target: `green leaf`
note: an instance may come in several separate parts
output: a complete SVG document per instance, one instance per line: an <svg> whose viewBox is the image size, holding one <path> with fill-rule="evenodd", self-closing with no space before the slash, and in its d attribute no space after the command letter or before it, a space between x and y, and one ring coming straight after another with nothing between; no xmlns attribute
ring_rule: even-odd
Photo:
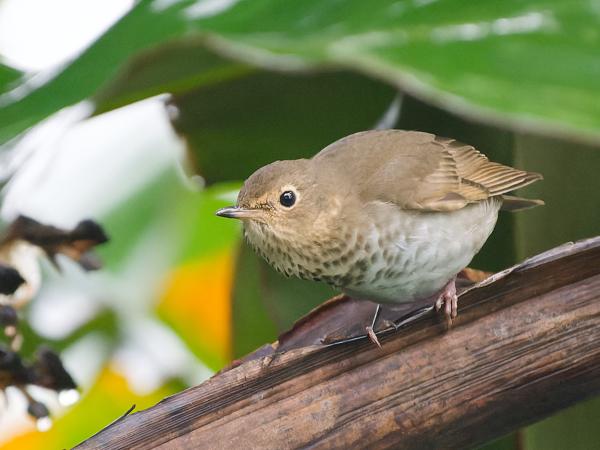
<svg viewBox="0 0 600 450"><path fill-rule="evenodd" d="M187 192L179 176L173 168L167 168L154 179L150 180L137 191L117 205L102 219L102 223L110 238L110 244L99 247L97 251L105 262L105 269L117 272L123 270L123 265L127 263L127 258L132 252L135 247L143 237L148 228L160 221L174 223L169 214L175 201L180 198L185 196ZM174 230L170 224L169 231Z"/></svg>
<svg viewBox="0 0 600 450"><path fill-rule="evenodd" d="M149 292L155 303L153 312L175 332L195 355L206 365L216 370L222 367L228 360L223 354L222 342L216 343L207 338L198 328L201 320L215 321L209 317L211 308L217 308L217 301L229 302L229 298L212 298L205 286L190 282L190 276L194 280L201 280L203 269L190 274L189 269L202 261L208 270L215 261L215 255L230 251L240 238L239 223L215 217L215 211L229 202L221 197L237 191L239 184L223 184L203 190L193 190L185 186L182 176L169 166L165 171L117 207L102 221L111 238L110 243L101 249L101 254L107 263L106 271L110 270L120 274L127 271L131 256L140 251L137 247L141 244L148 245L148 233L159 228L160 234L153 234L168 251L164 253L146 251L148 257L154 259L162 266L162 272L156 273L155 261L138 260L136 273L129 276L144 280L144 276L165 278L158 292ZM226 279L214 279L204 280L214 283L226 283L230 279L231 269ZM195 308L193 304L203 302L203 308ZM186 277L182 278L181 273L187 266ZM223 326L228 328L230 324L227 317ZM198 309L205 317L198 317ZM144 273L150 270L150 276Z"/></svg>
<svg viewBox="0 0 600 450"><path fill-rule="evenodd" d="M233 337L234 357L241 357L266 343L273 342L280 333L289 329L294 322L321 303L337 294L334 290L324 284L292 278L286 278L276 272L261 259L244 244L240 250L236 271L236 277L233 298Z"/></svg>
<svg viewBox="0 0 600 450"><path fill-rule="evenodd" d="M373 127L394 98L394 90L383 84L358 75L340 72L295 76L263 72L255 72L228 82L205 86L187 94L175 97L173 102L179 109L178 117L174 122L175 127L186 139L200 173L209 182L224 180L245 179L256 169L275 160L309 157L331 142L348 134Z"/></svg>
<svg viewBox="0 0 600 450"><path fill-rule="evenodd" d="M588 450L597 448L600 441L600 433L598 429L598 419L600 412L600 397L577 405L565 411L528 428L525 434L525 450Z"/></svg>
<svg viewBox="0 0 600 450"><path fill-rule="evenodd" d="M255 70L249 66L224 59L207 50L204 45L198 42L188 42L184 44L177 42L163 45L155 49L144 51L134 57L118 74L116 78L100 89L93 97L96 104L96 113L107 111L148 97L166 92L173 94L183 94L199 86L209 86L242 77Z"/></svg>
<svg viewBox="0 0 600 450"><path fill-rule="evenodd" d="M22 83L19 97L8 93L0 97L0 143L62 107L93 96L103 89L101 110L159 92L178 91L233 76L242 68L222 66L206 69L204 45L218 53L254 66L287 71L306 71L335 67L359 71L387 81L429 102L477 119L557 134L568 134L580 139L598 139L600 135L600 64L597 57L600 47L596 3L581 0L483 1L440 0L435 1L382 0L373 3L360 0L250 0L240 0L222 9L197 0L145 0L138 3L128 14L59 74L43 74L47 82ZM191 50L180 57L178 45ZM139 86L129 83L127 74L139 81ZM136 67L145 75L136 76ZM122 88L113 83L120 79ZM118 97L111 100L110 91Z"/></svg>
<svg viewBox="0 0 600 450"><path fill-rule="evenodd" d="M545 207L536 208L523 214L516 215L516 246L520 259L527 257L567 242L594 236L600 234L600 211L598 197L600 190L600 178L597 173L600 166L600 154L598 146L579 145L569 142L522 135L516 137L516 163L519 167L540 172L544 175L544 180L523 189L522 194L532 198L542 198L546 203Z"/></svg>
<svg viewBox="0 0 600 450"><path fill-rule="evenodd" d="M524 258L564 243L598 235L600 231L600 211L598 205L600 154L597 147L578 145L567 142L528 136L516 136L516 161L520 167L541 172L545 179L522 190L526 196L545 199L546 205L515 217L515 241L519 257ZM600 415L600 400L596 399L575 406L525 430L525 450L584 450L597 448L600 441L600 430L597 426Z"/></svg>
<svg viewBox="0 0 600 450"><path fill-rule="evenodd" d="M287 278L278 273L263 260L254 255L259 261L261 298L270 313L279 334L290 329L293 323L320 304L340 293L326 284L294 278Z"/></svg>
<svg viewBox="0 0 600 450"><path fill-rule="evenodd" d="M28 358L33 358L34 354L40 346L47 345L57 352L61 352L82 338L90 335L96 332L104 338L110 346L116 345L118 340L118 318L114 311L106 308L100 311L89 321L83 324L66 337L56 340L42 337L35 332L26 320L22 320L19 325L19 330L23 337L23 344L20 350L20 354ZM28 316L28 312L25 310L24 318Z"/></svg>
<svg viewBox="0 0 600 450"><path fill-rule="evenodd" d="M509 435L486 444L478 448L477 450L524 450L526 449L521 449L516 445L517 439L515 435Z"/></svg>
<svg viewBox="0 0 600 450"><path fill-rule="evenodd" d="M240 183L221 183L199 192L189 192L187 196L176 198L178 205L174 212L175 218L178 225L177 234L182 237L181 252L178 259L180 264L188 262L222 250L232 248L241 237L239 223L231 220L225 220L215 215L217 210L230 204L229 200L224 197L234 197L240 187Z"/></svg>
<svg viewBox="0 0 600 450"><path fill-rule="evenodd" d="M23 79L19 88L20 95L6 94L0 95L0 143L6 141L42 119L64 107L93 96L107 82L116 77L127 61L139 52L157 46L162 43L185 33L185 21L179 18L179 11L174 7L168 14L157 14L151 6L152 1L142 1L69 65L58 73L41 73L36 77L48 80L44 82Z"/></svg>
<svg viewBox="0 0 600 450"><path fill-rule="evenodd" d="M11 84L18 80L22 75L20 72L10 67L0 64L0 94L10 89Z"/></svg>
<svg viewBox="0 0 600 450"><path fill-rule="evenodd" d="M239 188L239 183L215 185L200 192L190 192L173 199L178 204L172 209L172 217L176 224L174 232L180 250L177 256L177 263L170 271L166 285L156 309L158 316L171 327L201 361L213 370L219 370L230 361L232 352L231 290L234 252L241 236L239 222L230 220L224 220L215 215L215 211L229 204L229 200L223 197L231 197Z"/></svg>
<svg viewBox="0 0 600 450"><path fill-rule="evenodd" d="M525 126L552 133L572 133L578 137L594 135L597 139L600 131L600 67L597 56L600 49L597 14L592 3L581 1L542 0L525 2L519 0L470 2L457 0L423 1L380 1L376 4L355 0L341 2L253 0L239 2L222 14L195 22L213 33L213 44L218 50L253 63L274 68L306 68L335 65L352 68L385 79L430 102L472 117L519 127Z"/></svg>
<svg viewBox="0 0 600 450"><path fill-rule="evenodd" d="M277 329L262 298L261 283L260 262L248 247L242 246L237 261L235 280L232 298L233 357L238 359L266 343L271 342L277 338Z"/></svg>

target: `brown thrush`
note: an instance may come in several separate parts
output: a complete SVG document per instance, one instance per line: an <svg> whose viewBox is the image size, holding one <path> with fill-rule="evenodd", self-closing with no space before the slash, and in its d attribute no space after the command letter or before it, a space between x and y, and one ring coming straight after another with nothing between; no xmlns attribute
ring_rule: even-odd
<svg viewBox="0 0 600 450"><path fill-rule="evenodd" d="M380 303L397 303L412 302L431 297L438 310L443 304L448 321L456 316L457 300L455 285L456 274L468 265L492 232L500 209L515 210L540 205L544 202L503 195L543 178L540 174L520 170L492 162L473 147L453 140L421 132L394 130L376 130L357 133L334 142L312 158L289 161L277 161L258 170L246 180L238 196L237 205L216 211L218 216L242 219L244 226L244 234L251 246L276 269L283 274L327 283L356 298L368 299Z"/></svg>

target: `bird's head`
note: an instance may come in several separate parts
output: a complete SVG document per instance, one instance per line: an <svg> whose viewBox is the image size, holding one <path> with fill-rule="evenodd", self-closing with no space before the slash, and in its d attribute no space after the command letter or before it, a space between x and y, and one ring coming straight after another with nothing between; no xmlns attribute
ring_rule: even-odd
<svg viewBox="0 0 600 450"><path fill-rule="evenodd" d="M326 176L326 172L316 166L313 160L302 159L290 161L277 161L259 169L246 180L238 196L236 205L220 209L216 212L218 216L243 220L246 235L252 244L261 247L261 242L278 241L288 242L313 240L320 235L326 237L326 231L334 227L333 222L338 219L341 212L340 196Z"/></svg>

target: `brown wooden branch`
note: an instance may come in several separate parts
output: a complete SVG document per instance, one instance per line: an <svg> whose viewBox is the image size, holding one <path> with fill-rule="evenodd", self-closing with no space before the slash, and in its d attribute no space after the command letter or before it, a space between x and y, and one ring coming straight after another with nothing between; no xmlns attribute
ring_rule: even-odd
<svg viewBox="0 0 600 450"><path fill-rule="evenodd" d="M568 244L524 262L463 293L459 302L459 318L448 333L437 315L430 312L399 331L382 335L382 350L365 340L334 346L315 345L279 352L277 346L265 347L239 365L222 372L202 384L168 398L149 409L124 417L80 445L79 449L185 448L235 449L335 448L463 449L473 447L535 421L600 392L600 237L573 244Z"/></svg>

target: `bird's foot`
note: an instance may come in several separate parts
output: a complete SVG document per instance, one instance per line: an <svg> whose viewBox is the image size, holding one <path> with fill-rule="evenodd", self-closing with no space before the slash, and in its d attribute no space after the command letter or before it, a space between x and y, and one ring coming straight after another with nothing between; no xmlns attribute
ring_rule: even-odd
<svg viewBox="0 0 600 450"><path fill-rule="evenodd" d="M381 345L377 336L374 330L379 314L381 307L378 303L372 320L372 321L371 325L365 327L365 330L369 339L376 345L381 349Z"/></svg>
<svg viewBox="0 0 600 450"><path fill-rule="evenodd" d="M448 327L450 327L454 318L456 318L457 314L457 304L458 300L456 288L456 276L445 285L435 303L435 307L438 312L444 307L444 313Z"/></svg>
<svg viewBox="0 0 600 450"><path fill-rule="evenodd" d="M367 326L366 325L365 330L370 341L376 345L380 348L381 348L381 343L380 343L378 338L372 327L373 326Z"/></svg>

